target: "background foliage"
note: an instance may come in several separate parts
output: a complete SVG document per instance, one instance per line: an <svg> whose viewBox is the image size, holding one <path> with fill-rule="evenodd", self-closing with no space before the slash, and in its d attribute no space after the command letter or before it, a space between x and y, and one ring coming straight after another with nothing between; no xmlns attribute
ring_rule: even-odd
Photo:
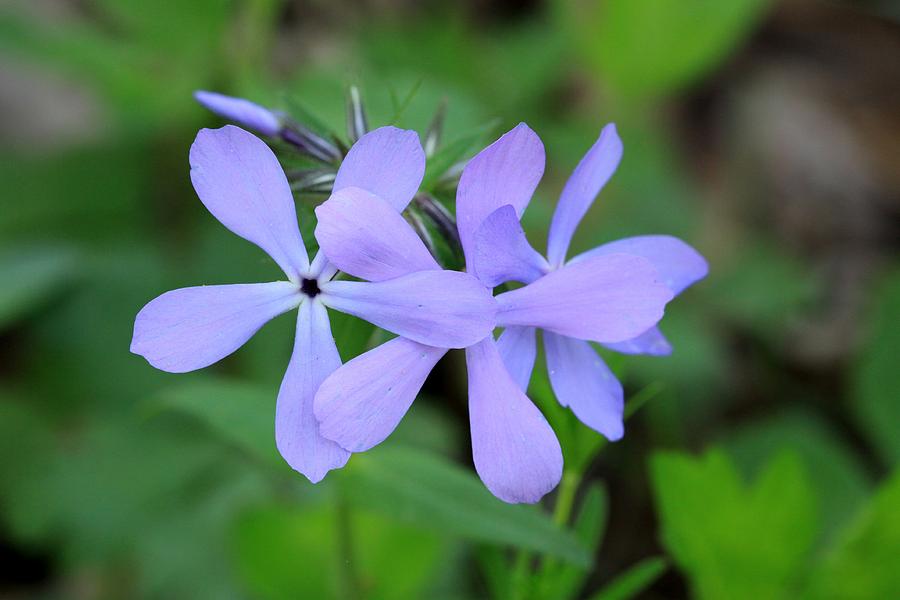
<svg viewBox="0 0 900 600"><path fill-rule="evenodd" d="M431 1L212 0L177 2L39 0L0 6L0 558L0 596L19 598L591 598L900 598L900 471L900 262L898 258L900 29L892 3L753 0ZM671 358L609 357L625 382L632 416L624 441L608 446L555 403L540 362L530 393L557 429L567 458L564 482L542 507L508 506L490 496L474 475L468 450L462 360L445 359L392 440L314 486L289 470L275 453L271 428L276 390L289 356L293 326L278 318L232 357L201 373L174 376L156 371L128 351L134 315L145 302L168 289L190 284L260 281L277 273L266 257L210 219L190 188L186 153L198 128L221 124L191 101L195 88L243 95L340 131L346 85L361 85L372 124L392 123L424 131L438 103L448 102L443 150L430 161L425 187L437 186L437 174L523 119L545 139L548 171L523 222L538 247L565 178L606 121L616 121L625 144L624 163L577 233L575 251L624 235L656 232L683 236L711 259L711 276L672 305L662 327L677 348ZM339 318L333 328L345 361L384 338L353 318ZM297 197L306 232L320 196Z"/></svg>

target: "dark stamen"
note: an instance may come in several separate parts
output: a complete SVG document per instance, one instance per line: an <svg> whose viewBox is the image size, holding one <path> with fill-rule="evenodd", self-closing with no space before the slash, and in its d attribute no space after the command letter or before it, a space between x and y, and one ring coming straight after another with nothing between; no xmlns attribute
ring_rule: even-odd
<svg viewBox="0 0 900 600"><path fill-rule="evenodd" d="M301 283L301 289L302 293L311 298L312 298L319 294L320 290L316 279L306 279L304 278Z"/></svg>

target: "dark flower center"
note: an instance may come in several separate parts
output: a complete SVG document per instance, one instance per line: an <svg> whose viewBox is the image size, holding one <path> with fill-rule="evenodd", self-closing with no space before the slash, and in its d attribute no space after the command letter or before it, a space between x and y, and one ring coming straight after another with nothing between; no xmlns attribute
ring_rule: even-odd
<svg viewBox="0 0 900 600"><path fill-rule="evenodd" d="M307 279L303 278L301 284L301 292L311 298L312 298L319 294L320 290L316 279Z"/></svg>

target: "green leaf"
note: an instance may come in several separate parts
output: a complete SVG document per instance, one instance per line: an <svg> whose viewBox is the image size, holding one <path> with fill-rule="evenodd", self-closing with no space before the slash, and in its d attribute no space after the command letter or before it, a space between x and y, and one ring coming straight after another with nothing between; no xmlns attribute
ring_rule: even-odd
<svg viewBox="0 0 900 600"><path fill-rule="evenodd" d="M166 388L148 402L146 408L151 412L167 409L190 415L206 425L213 433L243 450L269 463L282 464L274 443L274 417L276 389L223 378L205 377Z"/></svg>
<svg viewBox="0 0 900 600"><path fill-rule="evenodd" d="M787 449L793 451L802 459L811 484L820 503L822 522L822 541L826 540L855 513L868 496L872 483L866 475L866 469L854 452L828 424L816 413L806 410L793 409L766 419L749 423L723 436L723 442L746 476L756 475L780 451Z"/></svg>
<svg viewBox="0 0 900 600"><path fill-rule="evenodd" d="M473 473L442 458L413 449L382 447L364 454L354 456L346 473L349 499L354 504L391 515L403 522L468 539L529 550L560 558L582 566L590 565L591 554L572 534L557 527L550 518L532 506L506 504L492 496Z"/></svg>
<svg viewBox="0 0 900 600"><path fill-rule="evenodd" d="M159 515L157 510L176 498L183 498L197 484L198 478L209 474L222 460L220 447L185 429L153 428L137 425L132 420L106 415L86 428L68 433L66 437L57 436L49 462L15 487L9 500L7 517L14 526L16 535L32 542L46 543L58 540L58 551L66 561L107 561L132 548L138 531Z"/></svg>
<svg viewBox="0 0 900 600"><path fill-rule="evenodd" d="M900 372L897 361L900 350L900 272L895 272L886 278L875 297L875 305L869 314L868 339L855 366L853 383L854 401L851 406L857 420L866 432L884 460L892 465L900 462L900 437L897 433L897 426L900 421Z"/></svg>
<svg viewBox="0 0 900 600"><path fill-rule="evenodd" d="M188 598L199 600L217 600L223 598L234 598L240 582L234 568L229 532L234 523L249 506L257 505L272 496L272 486L254 465L230 459L219 454L213 467L199 474L204 482L201 491L187 482L187 493L167 498L137 534L131 527L135 545L134 554L138 569L136 585L141 593L134 596L149 598Z"/></svg>
<svg viewBox="0 0 900 600"><path fill-rule="evenodd" d="M35 62L75 76L82 82L88 83L135 125L143 126L177 122L178 117L197 108L185 100L193 90L204 85L196 76L238 61L215 61L221 51L219 39L225 29L231 6L227 0L202 0L196 3L148 3L137 0L100 0L91 3L91 19L63 19L52 22L29 17L25 11L10 10L0 14L0 48L22 59ZM242 50L247 53L249 44L242 40Z"/></svg>
<svg viewBox="0 0 900 600"><path fill-rule="evenodd" d="M457 163L467 158L482 146L483 141L496 129L496 122L492 121L472 129L462 135L451 142L441 146L429 160L426 169L420 189L431 190L441 175Z"/></svg>
<svg viewBox="0 0 900 600"><path fill-rule="evenodd" d="M585 62L598 71L608 85L620 95L649 97L669 93L687 85L708 73L727 58L750 33L769 5L769 0L641 0L571 1L559 0L556 5L564 24Z"/></svg>
<svg viewBox="0 0 900 600"><path fill-rule="evenodd" d="M329 316L333 335L343 361L347 362L366 351L375 328L372 324L364 320L345 313L340 313L336 311L330 311Z"/></svg>
<svg viewBox="0 0 900 600"><path fill-rule="evenodd" d="M573 526L573 530L581 543L594 555L599 547L605 532L608 513L608 504L607 495L602 485L595 483L588 488ZM538 576L536 586L540 591L538 597L555 600L574 597L590 573L590 569L569 564L561 564L547 561Z"/></svg>
<svg viewBox="0 0 900 600"><path fill-rule="evenodd" d="M900 597L900 572L897 568L897 559L900 553L900 471L897 470L880 489L852 523L847 527L842 536L811 576L811 598L823 599L862 600Z"/></svg>
<svg viewBox="0 0 900 600"><path fill-rule="evenodd" d="M651 475L662 532L662 541L680 569L686 573L698 598L790 598L795 596L793 585L807 557L816 534L816 509L815 498L800 460L791 453L781 454L770 462L751 487L743 484L734 465L722 451L714 450L699 458L677 453L658 453L651 461Z"/></svg>
<svg viewBox="0 0 900 600"><path fill-rule="evenodd" d="M0 288L0 331L20 319L45 306L66 284L70 283L77 274L78 266L75 252L70 248L58 246L44 246L42 247L20 247L4 251L0 256L0 281L4 282Z"/></svg>
<svg viewBox="0 0 900 600"><path fill-rule="evenodd" d="M305 126L317 134L328 139L333 139L339 137L333 128L329 127L316 113L311 110L294 94L283 94L283 102L288 108L290 115L299 123Z"/></svg>
<svg viewBox="0 0 900 600"><path fill-rule="evenodd" d="M626 600L635 597L647 588L664 573L667 567L667 561L661 557L652 557L643 560L618 576L595 595L591 596L589 600Z"/></svg>
<svg viewBox="0 0 900 600"><path fill-rule="evenodd" d="M383 600L430 597L427 591L437 572L447 562L448 544L435 534L399 524L381 515L369 513L353 513L348 516L350 556L345 555L348 549L340 547L337 509L333 506L305 507L299 510L279 507L263 507L250 512L238 522L234 535L238 571L256 597L272 600L303 598L331 598L346 597L347 569L352 570L358 582L361 597Z"/></svg>
<svg viewBox="0 0 900 600"><path fill-rule="evenodd" d="M384 447L352 458L349 466L331 477L347 486L354 504L391 515L404 522L473 540L534 550L582 565L588 564L590 555L573 535L556 527L549 518L533 507L507 505L493 497L473 473L446 460L416 448L396 448ZM273 427L275 390L221 378L203 378L166 389L153 399L148 406L153 409L166 408L193 416L207 425L212 432L257 457L281 465L273 444Z"/></svg>
<svg viewBox="0 0 900 600"><path fill-rule="evenodd" d="M146 230L146 220L145 191L150 180L146 157L147 149L130 139L126 141L93 146L82 146L50 155L20 156L5 154L0 156L0 180L4 181L4 187L0 195L3 199L3 210L0 214L0 236L6 240L21 239L24 232L38 232L49 240L83 240L89 243L105 242L117 236L127 236L132 244L136 232Z"/></svg>
<svg viewBox="0 0 900 600"><path fill-rule="evenodd" d="M800 315L808 312L817 297L820 283L804 263L773 243L758 242L754 245L748 246L732 264L723 267L718 277L708 285L706 291L713 304L728 318L769 338L779 340L783 337L785 328Z"/></svg>
<svg viewBox="0 0 900 600"><path fill-rule="evenodd" d="M476 552L476 557L486 584L490 592L489 597L498 599L507 598L512 588L512 578L511 565L506 553L503 548L495 546L479 546Z"/></svg>

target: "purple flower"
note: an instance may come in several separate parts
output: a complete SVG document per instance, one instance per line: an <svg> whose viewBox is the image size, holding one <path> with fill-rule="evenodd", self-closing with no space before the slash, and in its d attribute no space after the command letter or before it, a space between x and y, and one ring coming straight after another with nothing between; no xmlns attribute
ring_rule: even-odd
<svg viewBox="0 0 900 600"><path fill-rule="evenodd" d="M277 448L288 463L316 483L330 470L345 465L349 451L319 435L311 404L319 384L342 363L331 333L326 307L358 316L417 343L448 347L465 347L492 332L496 304L487 290L472 275L441 270L421 256L414 269L388 275L370 270L360 275L369 281L332 281L337 269L321 252L310 262L300 233L292 193L277 159L265 143L239 127L227 126L216 130L201 129L190 151L191 177L196 192L209 211L231 231L263 248L283 270L288 280L268 283L203 286L169 291L150 302L137 314L131 350L162 370L181 373L205 367L234 352L271 318L298 307L295 347L277 399L275 430ZM425 156L415 132L385 127L366 134L352 147L337 173L333 200L339 203L348 198L393 207L379 215L383 222L371 224L388 228L403 220L399 213L413 197L424 174Z"/></svg>
<svg viewBox="0 0 900 600"><path fill-rule="evenodd" d="M558 440L543 415L524 393L521 377L512 376L501 355L512 337L498 343L491 334L466 347L470 423L475 467L492 494L507 502L536 502L559 482L562 472L562 455ZM578 332L612 342L628 340L656 324L673 293L657 281L656 271L646 258L616 255L588 261L576 269L560 269L554 278L543 282L548 266L532 271L535 282L521 289L522 295L504 301L506 320L518 320L530 327L554 324L565 331ZM348 362L326 379L315 396L314 409L321 435L352 452L364 451L386 439L409 408L430 371L448 349L398 337ZM476 238L483 221L497 210L510 211L515 227L545 169L543 146L534 132L522 123L472 159L462 175L457 196L457 227L470 272L476 266ZM425 252L416 237L396 231L364 226L380 220L375 203L337 203L330 199L318 209L317 238L327 256L346 272L373 265L402 272L417 267L406 261ZM501 266L511 258L500 254L487 257ZM400 250L394 242L402 238L404 244Z"/></svg>
<svg viewBox="0 0 900 600"><path fill-rule="evenodd" d="M229 96L213 92L199 90L194 93L194 97L199 103L212 112L226 119L270 137L275 137L279 135L283 125L284 118L282 114L270 110L248 100Z"/></svg>
<svg viewBox="0 0 900 600"><path fill-rule="evenodd" d="M496 296L500 306L498 325L507 326L497 343L504 361L521 388L526 390L536 355L536 326L542 329L550 383L559 402L570 408L581 421L613 441L623 437L623 387L588 341L600 342L609 349L629 354L670 354L671 346L652 321L626 319L625 305L644 314L662 309L661 297L676 295L708 273L708 265L701 255L680 239L663 235L638 236L607 243L566 261L566 255L574 230L620 162L623 147L613 124L609 124L578 165L563 190L550 226L547 261L527 243L515 206L502 206L485 218L469 243L474 246L472 269L485 284L492 287L507 281L518 281L530 285ZM581 305L580 316L566 311L562 306ZM665 288L651 281L658 278Z"/></svg>

